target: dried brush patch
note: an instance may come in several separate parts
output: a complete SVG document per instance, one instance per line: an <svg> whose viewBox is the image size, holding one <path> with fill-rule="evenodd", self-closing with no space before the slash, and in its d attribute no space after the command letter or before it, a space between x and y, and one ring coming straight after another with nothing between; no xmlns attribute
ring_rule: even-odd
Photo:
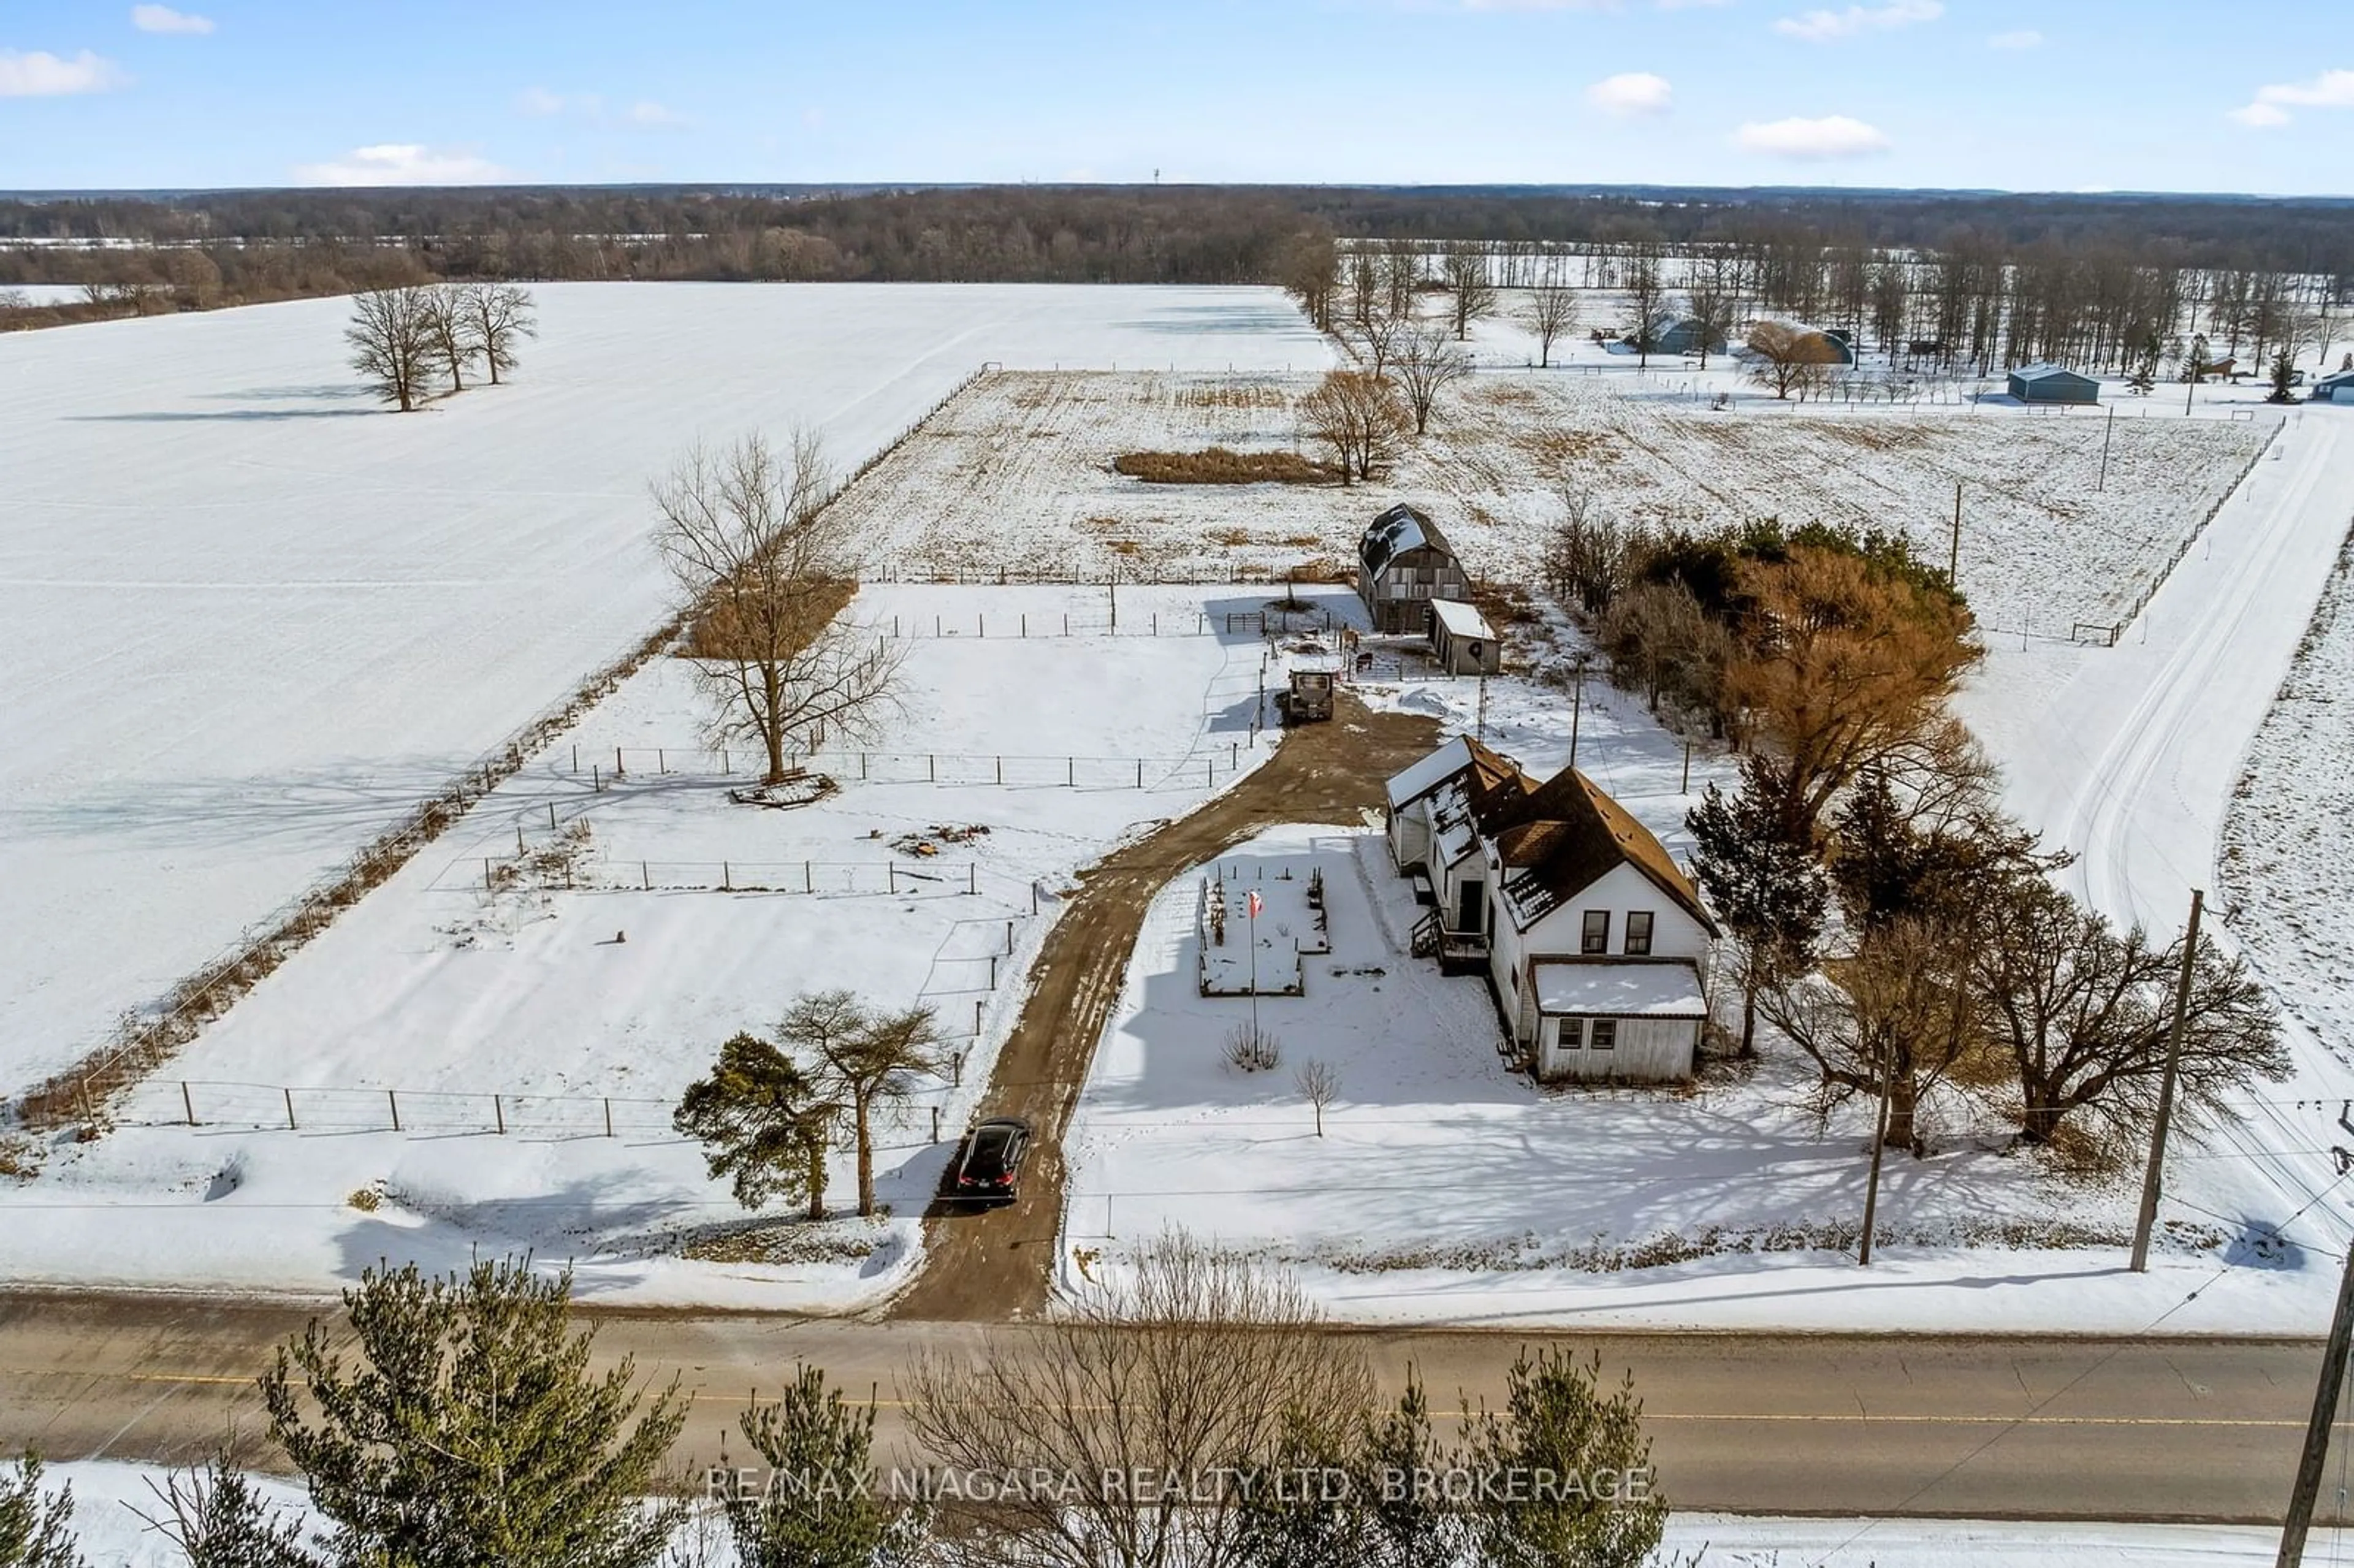
<svg viewBox="0 0 2354 1568"><path fill-rule="evenodd" d="M1218 484L1276 483L1317 484L1337 482L1341 475L1333 468L1293 451L1239 452L1222 447L1213 447L1195 451L1138 451L1120 454L1112 462L1117 472L1154 484Z"/></svg>
<svg viewBox="0 0 2354 1568"><path fill-rule="evenodd" d="M791 625L783 629L791 639L791 652L800 652L838 617L856 592L857 583L848 577L808 584L791 607ZM682 657L698 660L726 661L736 657L740 636L727 603L716 599L689 622L674 651ZM762 652L756 647L742 651L747 659L760 658Z"/></svg>
<svg viewBox="0 0 2354 1568"><path fill-rule="evenodd" d="M1282 408L1289 407L1290 397L1281 387L1264 384L1220 384L1182 387L1174 396L1175 404L1184 407L1229 408Z"/></svg>

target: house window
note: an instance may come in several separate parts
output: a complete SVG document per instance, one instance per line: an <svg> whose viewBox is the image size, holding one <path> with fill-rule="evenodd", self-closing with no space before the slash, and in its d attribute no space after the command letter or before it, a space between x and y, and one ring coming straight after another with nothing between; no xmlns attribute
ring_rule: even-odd
<svg viewBox="0 0 2354 1568"><path fill-rule="evenodd" d="M1652 948L1654 916L1651 911L1634 911L1629 913L1626 923L1624 952L1631 956L1649 956Z"/></svg>
<svg viewBox="0 0 2354 1568"><path fill-rule="evenodd" d="M1589 1026L1589 1048L1597 1051L1615 1050L1617 1019L1600 1018L1592 1021Z"/></svg>
<svg viewBox="0 0 2354 1568"><path fill-rule="evenodd" d="M1607 910L1590 910L1584 913L1581 951L1586 955L1606 955L1610 916Z"/></svg>

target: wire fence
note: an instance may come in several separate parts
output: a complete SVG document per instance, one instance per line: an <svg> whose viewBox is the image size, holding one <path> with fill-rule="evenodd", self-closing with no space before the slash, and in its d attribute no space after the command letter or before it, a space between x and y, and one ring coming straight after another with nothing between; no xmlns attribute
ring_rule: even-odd
<svg viewBox="0 0 2354 1568"><path fill-rule="evenodd" d="M1097 790L1190 787L1197 782L1213 787L1255 762L1257 724L1249 735L1223 743L1208 742L1185 754L1140 757L893 751L826 750L787 754L785 759L789 785L822 774L838 782L912 783L965 787L1055 788ZM638 744L572 748L567 770L600 791L647 777L701 777L740 779L748 788L756 785L766 770L764 755L749 750L715 749L691 742L676 746Z"/></svg>
<svg viewBox="0 0 2354 1568"><path fill-rule="evenodd" d="M1121 617L1108 607L1101 616L1047 610L999 612L993 620L983 610L970 615L894 613L890 620L889 637L898 640L945 640L960 638L1013 640L1085 637L1150 637L1258 636L1331 633L1337 622L1331 608L1320 606L1305 609L1131 611Z"/></svg>
<svg viewBox="0 0 2354 1568"><path fill-rule="evenodd" d="M234 1081L149 1079L122 1096L111 1115L120 1125L309 1135L389 1134L406 1137L512 1137L545 1140L599 1138L644 1141L682 1139L672 1120L676 1101L653 1097L419 1089L390 1086L271 1085ZM952 1054L946 1073L919 1085L910 1096L875 1105L870 1115L878 1148L917 1148L940 1141L945 1097L963 1083L963 1054Z"/></svg>
<svg viewBox="0 0 2354 1568"><path fill-rule="evenodd" d="M642 858L601 849L575 855L527 848L521 853L451 861L428 886L434 892L696 892L840 896L976 896L988 893L1034 916L1041 899L1036 883L1021 883L983 867L977 860L951 861L937 856L914 855L912 863L896 860L690 861Z"/></svg>

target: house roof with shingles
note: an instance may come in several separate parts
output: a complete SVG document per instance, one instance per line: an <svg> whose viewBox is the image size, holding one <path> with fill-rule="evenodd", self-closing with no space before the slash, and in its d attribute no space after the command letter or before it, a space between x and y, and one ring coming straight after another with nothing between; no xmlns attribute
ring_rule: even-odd
<svg viewBox="0 0 2354 1568"><path fill-rule="evenodd" d="M1517 763L1469 736L1456 736L1389 779L1386 786L1387 801L1393 810L1400 809L1466 776L1474 794L1520 772Z"/></svg>
<svg viewBox="0 0 2354 1568"><path fill-rule="evenodd" d="M1713 935L1718 929L1695 889L1654 835L1580 771L1568 768L1539 786L1517 789L1504 783L1472 800L1472 810L1483 836L1495 845L1500 864L1500 891L1518 929L1524 930L1621 864L1632 865Z"/></svg>

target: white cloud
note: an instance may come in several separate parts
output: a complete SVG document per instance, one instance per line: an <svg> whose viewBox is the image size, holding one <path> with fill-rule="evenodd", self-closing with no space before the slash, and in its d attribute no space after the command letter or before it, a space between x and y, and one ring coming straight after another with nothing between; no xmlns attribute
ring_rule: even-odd
<svg viewBox="0 0 2354 1568"><path fill-rule="evenodd" d="M2269 128L2288 123L2290 108L2354 109L2354 70L2331 69L2305 82L2272 84L2260 87L2250 104L2230 111L2230 117L2250 127Z"/></svg>
<svg viewBox="0 0 2354 1568"><path fill-rule="evenodd" d="M1887 151L1892 144L1888 137L1874 126L1841 114L1819 118L1795 117L1769 122L1754 122L1742 125L1733 140L1745 151L1799 160L1822 160L1858 156Z"/></svg>
<svg viewBox="0 0 2354 1568"><path fill-rule="evenodd" d="M2041 32L2032 29L2021 29L1992 35L1988 40L1989 47L1999 50L2031 50L2041 47L2045 40Z"/></svg>
<svg viewBox="0 0 2354 1568"><path fill-rule="evenodd" d="M104 91L124 84L128 79L116 65L85 49L70 59L43 51L22 52L0 49L0 98L60 96Z"/></svg>
<svg viewBox="0 0 2354 1568"><path fill-rule="evenodd" d="M207 35L215 31L216 24L210 17L178 11L170 6L158 4L143 4L133 6L131 14L134 26L144 32L164 34Z"/></svg>
<svg viewBox="0 0 2354 1568"><path fill-rule="evenodd" d="M530 87L517 94L514 104L517 112L533 117L553 117L565 112L573 106L574 101L541 87Z"/></svg>
<svg viewBox="0 0 2354 1568"><path fill-rule="evenodd" d="M1613 117L1627 118L1667 112L1672 106L1672 89L1667 79L1649 72L1629 72L1614 75L1586 87L1585 95L1589 105Z"/></svg>
<svg viewBox="0 0 2354 1568"><path fill-rule="evenodd" d="M649 128L673 128L685 124L684 117L658 102L649 100L641 100L631 106L624 116L631 124Z"/></svg>
<svg viewBox="0 0 2354 1568"><path fill-rule="evenodd" d="M488 161L470 154L433 149L415 143L387 143L357 148L338 160L299 165L292 172L299 184L338 186L432 185L495 183L512 178L508 172Z"/></svg>
<svg viewBox="0 0 2354 1568"><path fill-rule="evenodd" d="M1817 9L1776 20L1775 29L1785 35L1814 42L1832 41L1871 31L1882 30L1936 20L1944 15L1943 0L1892 0L1887 4L1871 6L1852 4L1843 10Z"/></svg>

